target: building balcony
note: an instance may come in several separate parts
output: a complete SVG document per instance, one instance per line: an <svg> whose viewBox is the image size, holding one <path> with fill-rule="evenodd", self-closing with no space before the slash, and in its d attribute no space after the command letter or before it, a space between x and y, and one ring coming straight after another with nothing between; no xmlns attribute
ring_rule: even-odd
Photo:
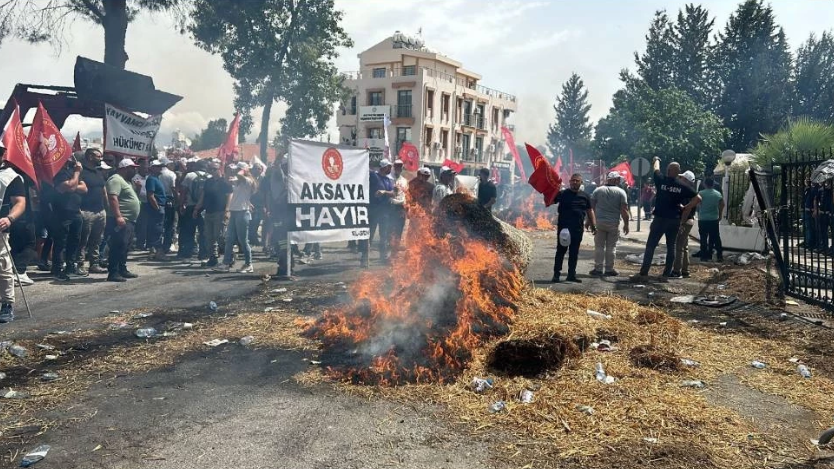
<svg viewBox="0 0 834 469"><path fill-rule="evenodd" d="M405 104L399 105L392 106L392 116L396 118L413 118L413 105L409 104Z"/></svg>
<svg viewBox="0 0 834 469"><path fill-rule="evenodd" d="M478 114L464 114L461 121L462 125L475 128L481 130L486 130L486 119L482 115Z"/></svg>

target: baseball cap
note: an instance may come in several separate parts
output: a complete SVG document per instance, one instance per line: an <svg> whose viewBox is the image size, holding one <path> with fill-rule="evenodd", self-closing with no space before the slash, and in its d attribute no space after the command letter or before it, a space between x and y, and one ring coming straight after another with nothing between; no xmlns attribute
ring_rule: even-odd
<svg viewBox="0 0 834 469"><path fill-rule="evenodd" d="M133 167L137 167L138 165L130 159L128 158L124 158L119 162L118 167L119 168Z"/></svg>
<svg viewBox="0 0 834 469"><path fill-rule="evenodd" d="M418 170L418 174L425 175L431 175L431 170L427 167L423 167L419 169Z"/></svg>
<svg viewBox="0 0 834 469"><path fill-rule="evenodd" d="M607 178L610 179L620 178L622 177L620 173L616 171L612 171L608 173Z"/></svg>
<svg viewBox="0 0 834 469"><path fill-rule="evenodd" d="M564 228L560 231L559 236L559 244L564 247L566 247L570 246L571 242L571 235L569 229L565 228Z"/></svg>
<svg viewBox="0 0 834 469"><path fill-rule="evenodd" d="M167 156L163 156L159 158L158 161L160 161L162 165L167 165L173 163Z"/></svg>
<svg viewBox="0 0 834 469"><path fill-rule="evenodd" d="M113 168L107 164L106 164L103 160L99 166L100 169L109 170Z"/></svg>
<svg viewBox="0 0 834 469"><path fill-rule="evenodd" d="M382 159L379 166L380 168L384 168L392 165L391 161L387 159Z"/></svg>
<svg viewBox="0 0 834 469"><path fill-rule="evenodd" d="M250 169L250 166L245 162L240 161L242 162L234 163L230 165L229 164L229 168L237 170L246 170Z"/></svg>
<svg viewBox="0 0 834 469"><path fill-rule="evenodd" d="M151 164L151 166L159 167L167 165L166 164L166 163L160 159L156 159L158 160L154 160Z"/></svg>
<svg viewBox="0 0 834 469"><path fill-rule="evenodd" d="M685 179L691 183L694 183L695 181L695 176L693 172L691 171L685 171L682 175Z"/></svg>
<svg viewBox="0 0 834 469"><path fill-rule="evenodd" d="M395 165L402 165L404 164L402 160L401 159L397 159L392 163Z"/></svg>

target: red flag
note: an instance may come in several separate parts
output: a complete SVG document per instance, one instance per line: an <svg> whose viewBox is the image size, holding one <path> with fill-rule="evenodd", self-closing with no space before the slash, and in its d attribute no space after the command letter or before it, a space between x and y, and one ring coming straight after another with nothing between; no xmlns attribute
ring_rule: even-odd
<svg viewBox="0 0 834 469"><path fill-rule="evenodd" d="M515 144L513 135L507 127L502 127L501 129L505 140L510 149L510 151L513 156L522 178L527 179L526 173L523 167L521 159Z"/></svg>
<svg viewBox="0 0 834 469"><path fill-rule="evenodd" d="M63 167L69 159L72 153L71 147L52 120L40 101L28 137L28 143L35 170L39 180L52 184L54 177Z"/></svg>
<svg viewBox="0 0 834 469"><path fill-rule="evenodd" d="M7 128L3 135L2 140L3 146L7 149L3 159L30 177L39 189L39 184L33 164L26 136L21 123L19 106L15 102L15 109L11 117Z"/></svg>
<svg viewBox="0 0 834 469"><path fill-rule="evenodd" d="M501 182L501 175L500 171L498 167L493 166L491 169L491 173L490 177L496 185L500 184Z"/></svg>
<svg viewBox="0 0 834 469"><path fill-rule="evenodd" d="M447 158L442 164L442 166L445 166L453 170L457 173L461 173L464 169L464 165L461 163L457 163Z"/></svg>
<svg viewBox="0 0 834 469"><path fill-rule="evenodd" d="M630 187L634 185L635 181L628 162L621 162L621 163L611 168L611 172L618 172Z"/></svg>
<svg viewBox="0 0 834 469"><path fill-rule="evenodd" d="M240 118L240 114L238 111L230 125L226 140L219 148L217 157L221 162L221 172L224 170L228 160L238 153L239 126Z"/></svg>
<svg viewBox="0 0 834 469"><path fill-rule="evenodd" d="M527 182L537 191L543 194L545 206L552 205L556 196L560 190L562 181L559 175L542 154L537 149L530 145L526 144L527 151L534 168L534 171Z"/></svg>
<svg viewBox="0 0 834 469"><path fill-rule="evenodd" d="M78 132L72 146L72 151L74 152L81 151L82 149L81 145L80 132Z"/></svg>
<svg viewBox="0 0 834 469"><path fill-rule="evenodd" d="M405 142L404 141L398 154L399 158L403 161L403 168L407 171L413 172L419 170L419 154L416 146L409 142Z"/></svg>

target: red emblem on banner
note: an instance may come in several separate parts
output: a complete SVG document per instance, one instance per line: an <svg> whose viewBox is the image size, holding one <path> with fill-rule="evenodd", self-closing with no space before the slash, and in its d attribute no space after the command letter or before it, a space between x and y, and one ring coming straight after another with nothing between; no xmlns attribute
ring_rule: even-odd
<svg viewBox="0 0 834 469"><path fill-rule="evenodd" d="M343 160L339 151L335 148L328 148L324 153L322 157L322 169L327 177L332 180L337 180L341 177L343 170Z"/></svg>
<svg viewBox="0 0 834 469"><path fill-rule="evenodd" d="M398 154L399 158L403 161L404 170L413 172L419 170L419 154L416 146L409 142L404 142Z"/></svg>

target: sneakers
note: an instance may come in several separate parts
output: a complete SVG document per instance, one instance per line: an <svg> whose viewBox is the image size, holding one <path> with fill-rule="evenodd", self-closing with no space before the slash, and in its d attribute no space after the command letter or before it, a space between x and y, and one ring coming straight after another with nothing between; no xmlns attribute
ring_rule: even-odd
<svg viewBox="0 0 834 469"><path fill-rule="evenodd" d="M607 277L615 277L619 275L619 273L615 270L609 270L611 271L606 271L603 275Z"/></svg>
<svg viewBox="0 0 834 469"><path fill-rule="evenodd" d="M119 283L128 281L127 280L127 279L118 274L112 274L108 275L107 280L109 282L119 282Z"/></svg>
<svg viewBox="0 0 834 469"><path fill-rule="evenodd" d="M69 281L70 279L66 272L62 271L54 271L52 272L52 276L55 280L64 281Z"/></svg>
<svg viewBox="0 0 834 469"><path fill-rule="evenodd" d="M673 272L667 277L673 279L678 279L683 278L680 272Z"/></svg>
<svg viewBox="0 0 834 469"><path fill-rule="evenodd" d="M75 270L74 274L80 276L85 277L89 276L89 272L85 269L83 267L79 267Z"/></svg>
<svg viewBox="0 0 834 469"><path fill-rule="evenodd" d="M211 257L206 263L206 267L216 267L218 264L218 259L215 257Z"/></svg>
<svg viewBox="0 0 834 469"><path fill-rule="evenodd" d="M241 273L252 273L255 271L254 270L251 264L243 264L245 265L236 272Z"/></svg>
<svg viewBox="0 0 834 469"><path fill-rule="evenodd" d="M30 286L34 284L35 282L25 273L21 274L19 274L16 279L18 284L22 286Z"/></svg>
<svg viewBox="0 0 834 469"><path fill-rule="evenodd" d="M42 271L48 272L51 271L51 264L48 262L44 263L41 263L37 265L37 270Z"/></svg>
<svg viewBox="0 0 834 469"><path fill-rule="evenodd" d="M3 303L0 307L0 324L5 323L11 323L14 319L14 305L10 303Z"/></svg>
<svg viewBox="0 0 834 469"><path fill-rule="evenodd" d="M603 271L597 269L593 269L593 270L589 272L589 275L594 276L600 276L604 275Z"/></svg>
<svg viewBox="0 0 834 469"><path fill-rule="evenodd" d="M228 265L222 264L213 268L212 270L218 272L229 272L231 269L232 268Z"/></svg>
<svg viewBox="0 0 834 469"><path fill-rule="evenodd" d="M561 282L559 274L554 274L554 275L551 280L551 283L559 283Z"/></svg>

